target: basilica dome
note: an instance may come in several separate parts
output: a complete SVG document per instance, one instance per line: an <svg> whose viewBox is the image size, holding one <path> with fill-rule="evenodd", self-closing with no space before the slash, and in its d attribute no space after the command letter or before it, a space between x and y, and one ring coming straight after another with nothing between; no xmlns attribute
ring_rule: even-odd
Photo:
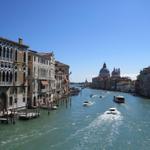
<svg viewBox="0 0 150 150"><path fill-rule="evenodd" d="M103 66L104 67L100 70L99 75L99 76L105 78L103 77L108 77L106 78L110 77L110 73L108 69L107 68L106 63L104 63Z"/></svg>

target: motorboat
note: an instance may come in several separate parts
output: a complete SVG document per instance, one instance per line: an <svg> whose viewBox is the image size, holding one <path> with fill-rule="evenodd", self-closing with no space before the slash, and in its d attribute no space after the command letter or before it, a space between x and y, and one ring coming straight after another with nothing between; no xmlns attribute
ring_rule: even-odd
<svg viewBox="0 0 150 150"><path fill-rule="evenodd" d="M125 103L125 98L122 96L114 96L114 102L119 103Z"/></svg>
<svg viewBox="0 0 150 150"><path fill-rule="evenodd" d="M53 107L52 105L52 110L57 110L58 108L55 104Z"/></svg>
<svg viewBox="0 0 150 150"><path fill-rule="evenodd" d="M93 102L89 101L84 101L83 106L90 106L94 103Z"/></svg>
<svg viewBox="0 0 150 150"><path fill-rule="evenodd" d="M109 108L108 112L107 110L106 113L107 114L111 114L116 115L118 112L116 108Z"/></svg>

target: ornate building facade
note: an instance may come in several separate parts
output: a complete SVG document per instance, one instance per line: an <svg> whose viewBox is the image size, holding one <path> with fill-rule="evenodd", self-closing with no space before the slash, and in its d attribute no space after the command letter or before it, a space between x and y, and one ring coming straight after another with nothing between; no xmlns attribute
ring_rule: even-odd
<svg viewBox="0 0 150 150"><path fill-rule="evenodd" d="M23 44L22 38L21 40L20 38L18 42L15 42L4 38L0 38L0 111L4 110L15 109L22 109L26 107L27 97L27 85L28 87L27 77L28 59L27 54L28 56L28 46Z"/></svg>
<svg viewBox="0 0 150 150"><path fill-rule="evenodd" d="M55 72L56 88L56 99L62 98L63 96L67 96L69 93L69 66L65 64L58 61L56 61L55 68Z"/></svg>
<svg viewBox="0 0 150 150"><path fill-rule="evenodd" d="M28 67L29 65L28 72L29 81L28 92L28 102L29 106L33 107L39 105L46 105L49 103L53 102L55 91L55 61L53 53L39 53L35 51L31 51L31 49L28 54Z"/></svg>

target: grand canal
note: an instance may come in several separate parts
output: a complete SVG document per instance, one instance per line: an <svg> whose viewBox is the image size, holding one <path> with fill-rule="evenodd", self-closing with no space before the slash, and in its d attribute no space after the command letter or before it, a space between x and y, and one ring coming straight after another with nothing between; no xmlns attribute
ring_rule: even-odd
<svg viewBox="0 0 150 150"><path fill-rule="evenodd" d="M17 121L15 125L4 125L0 124L0 150L150 150L150 100L138 97L133 96L129 94L116 92L108 92L99 90L85 89L77 96L73 96L66 104L66 102L60 103L59 110L51 111L49 116L46 110L41 110L41 117L37 119L28 121ZM126 99L126 103L119 105L113 102L113 95L123 95ZM111 107L116 107L120 113L117 115L110 115L104 113ZM93 105L89 107L83 107L82 103L86 100L90 100L93 101ZM96 94L97 97L90 98L90 94ZM101 94L102 98L98 98Z"/></svg>

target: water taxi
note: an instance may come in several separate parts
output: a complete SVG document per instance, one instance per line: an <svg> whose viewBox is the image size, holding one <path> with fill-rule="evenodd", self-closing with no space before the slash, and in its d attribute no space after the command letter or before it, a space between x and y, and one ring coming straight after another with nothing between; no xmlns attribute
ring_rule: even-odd
<svg viewBox="0 0 150 150"><path fill-rule="evenodd" d="M108 112L107 110L106 113L107 114L111 114L116 115L118 112L116 108L109 108Z"/></svg>
<svg viewBox="0 0 150 150"><path fill-rule="evenodd" d="M114 102L119 103L125 103L125 98L122 96L114 96Z"/></svg>

